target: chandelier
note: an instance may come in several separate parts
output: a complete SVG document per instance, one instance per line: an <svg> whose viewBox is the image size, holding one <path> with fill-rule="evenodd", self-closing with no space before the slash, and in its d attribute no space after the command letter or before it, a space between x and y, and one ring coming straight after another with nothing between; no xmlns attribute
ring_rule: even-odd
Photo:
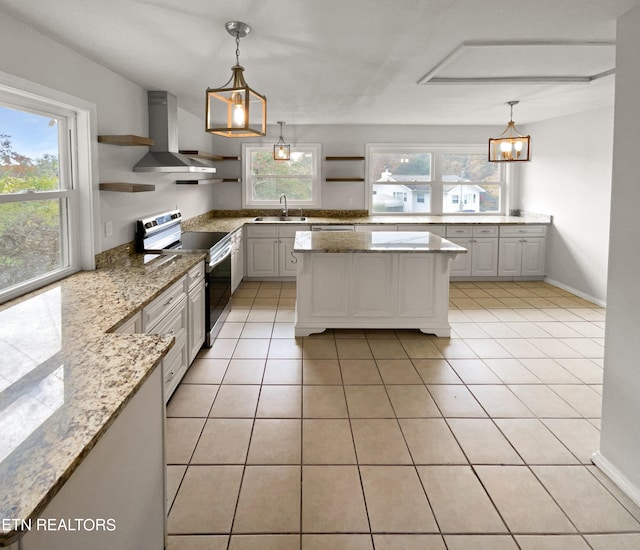
<svg viewBox="0 0 640 550"><path fill-rule="evenodd" d="M236 64L231 68L232 74L229 80L219 88L208 88L206 92L206 132L226 137L241 137L262 136L266 135L266 97L249 87L244 78L243 73L244 69L239 62L239 39L244 37L251 31L251 27L244 23L236 21L226 22L225 27L228 33L236 38Z"/></svg>
<svg viewBox="0 0 640 550"><path fill-rule="evenodd" d="M519 133L516 128L513 119L513 106L520 102L515 100L507 102L510 107L510 119L504 132L498 137L489 139L489 162L504 162L527 161L531 161L530 152L531 139L529 135L524 135Z"/></svg>

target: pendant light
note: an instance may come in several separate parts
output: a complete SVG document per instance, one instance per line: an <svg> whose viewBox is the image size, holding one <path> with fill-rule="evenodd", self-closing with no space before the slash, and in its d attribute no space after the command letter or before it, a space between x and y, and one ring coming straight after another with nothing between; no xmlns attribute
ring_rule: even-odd
<svg viewBox="0 0 640 550"><path fill-rule="evenodd" d="M290 160L290 145L285 142L283 136L283 127L286 123L282 121L277 121L280 126L280 133L279 140L273 147L273 157L275 161L282 160Z"/></svg>
<svg viewBox="0 0 640 550"><path fill-rule="evenodd" d="M266 135L266 97L249 87L243 76L244 67L239 64L239 41L251 31L251 27L244 23L236 21L226 22L225 27L228 33L236 38L236 63L232 68L231 78L222 86L218 88L208 88L206 92L206 132L226 137L243 137L262 136Z"/></svg>
<svg viewBox="0 0 640 550"><path fill-rule="evenodd" d="M510 120L504 132L496 138L489 138L489 162L506 162L527 161L531 161L530 152L531 139L529 135L523 135L518 132L513 121L513 106L520 102L515 100L507 102L510 107Z"/></svg>

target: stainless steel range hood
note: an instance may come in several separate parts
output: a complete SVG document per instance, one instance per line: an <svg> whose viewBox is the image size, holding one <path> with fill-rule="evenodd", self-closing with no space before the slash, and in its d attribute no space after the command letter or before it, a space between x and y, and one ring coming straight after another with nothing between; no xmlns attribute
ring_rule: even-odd
<svg viewBox="0 0 640 550"><path fill-rule="evenodd" d="M216 168L181 154L178 150L177 100L175 96L165 91L148 91L149 134L155 141L155 145L149 147L149 151L133 168L133 172L196 173L216 173Z"/></svg>

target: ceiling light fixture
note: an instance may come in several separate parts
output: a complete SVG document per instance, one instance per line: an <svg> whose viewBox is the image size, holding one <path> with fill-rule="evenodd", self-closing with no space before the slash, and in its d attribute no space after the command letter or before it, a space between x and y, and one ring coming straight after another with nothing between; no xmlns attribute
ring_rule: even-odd
<svg viewBox="0 0 640 550"><path fill-rule="evenodd" d="M273 150L273 156L274 160L290 160L290 145L285 142L283 136L283 127L286 123L282 121L277 121L280 126L280 134L278 142L274 145Z"/></svg>
<svg viewBox="0 0 640 550"><path fill-rule="evenodd" d="M510 105L510 120L504 132L496 138L489 138L489 162L500 162L531 161L530 150L531 139L529 135L523 135L518 132L513 121L513 106L520 102L515 100L505 103Z"/></svg>
<svg viewBox="0 0 640 550"><path fill-rule="evenodd" d="M243 137L262 136L266 135L266 97L250 88L246 82L243 75L244 68L239 63L239 41L251 31L251 27L244 23L237 21L226 22L225 27L228 33L236 38L236 63L232 68L231 78L222 86L218 88L208 88L206 92L206 132L226 137Z"/></svg>

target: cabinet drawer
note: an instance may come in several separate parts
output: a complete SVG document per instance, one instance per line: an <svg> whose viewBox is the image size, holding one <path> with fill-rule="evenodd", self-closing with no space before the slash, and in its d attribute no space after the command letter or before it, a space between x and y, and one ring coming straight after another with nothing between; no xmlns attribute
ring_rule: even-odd
<svg viewBox="0 0 640 550"><path fill-rule="evenodd" d="M188 348L186 340L183 338L176 341L173 348L168 352L163 361L163 377L165 397L165 402L169 400L186 371L188 367L187 348Z"/></svg>
<svg viewBox="0 0 640 550"><path fill-rule="evenodd" d="M520 237L524 236L539 237L544 237L546 234L546 225L516 225L512 226L500 226L500 237Z"/></svg>
<svg viewBox="0 0 640 550"><path fill-rule="evenodd" d="M310 225L292 225L286 224L288 225L282 225L278 226L278 236L281 238L294 238L297 231L310 231Z"/></svg>
<svg viewBox="0 0 640 550"><path fill-rule="evenodd" d="M248 238L254 237L274 238L278 236L278 225L274 224L270 224L266 225L248 225L246 229Z"/></svg>
<svg viewBox="0 0 640 550"><path fill-rule="evenodd" d="M474 226L472 229L472 233L474 237L498 237L499 230L499 226L486 226L482 225L480 226Z"/></svg>
<svg viewBox="0 0 640 550"><path fill-rule="evenodd" d="M187 329L187 311L185 298L183 300L175 303L175 308L164 318L150 330L146 332L149 334L170 334L177 338L181 338L186 335Z"/></svg>
<svg viewBox="0 0 640 550"><path fill-rule="evenodd" d="M191 291L199 282L204 280L205 272L204 266L204 262L200 262L189 271L187 275L188 285L188 290Z"/></svg>
<svg viewBox="0 0 640 550"><path fill-rule="evenodd" d="M187 291L186 284L188 277L184 276L161 294L152 302L143 308L143 332L149 332L159 320L174 307L180 300L186 296Z"/></svg>
<svg viewBox="0 0 640 550"><path fill-rule="evenodd" d="M471 237L473 233L472 226L451 225L446 227L446 237Z"/></svg>

